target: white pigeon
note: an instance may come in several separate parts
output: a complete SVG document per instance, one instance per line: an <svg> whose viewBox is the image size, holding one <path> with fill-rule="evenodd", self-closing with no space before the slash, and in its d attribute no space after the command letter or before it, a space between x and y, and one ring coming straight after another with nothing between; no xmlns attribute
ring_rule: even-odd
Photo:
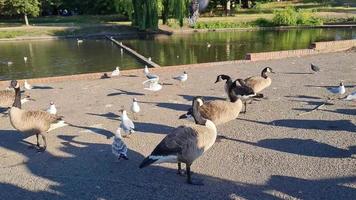
<svg viewBox="0 0 356 200"><path fill-rule="evenodd" d="M24 57L24 62L27 63L28 58L26 57Z"/></svg>
<svg viewBox="0 0 356 200"><path fill-rule="evenodd" d="M336 95L341 95L345 93L346 92L343 82L340 82L340 85L337 87L327 88L329 92L330 92Z"/></svg>
<svg viewBox="0 0 356 200"><path fill-rule="evenodd" d="M144 71L143 71L146 76L151 73L149 71L149 70L147 65L145 65Z"/></svg>
<svg viewBox="0 0 356 200"><path fill-rule="evenodd" d="M174 77L172 78L181 82L185 82L188 78L188 74L184 71L184 73L183 74L176 77Z"/></svg>
<svg viewBox="0 0 356 200"><path fill-rule="evenodd" d="M27 81L26 79L24 82L24 86L26 90L31 90L32 88L32 87Z"/></svg>
<svg viewBox="0 0 356 200"><path fill-rule="evenodd" d="M121 68L117 67L115 69L111 74L111 76L119 76L120 74L120 69Z"/></svg>
<svg viewBox="0 0 356 200"><path fill-rule="evenodd" d="M57 111L56 107L53 101L51 101L50 104L50 106L47 110L47 112L51 114L56 115Z"/></svg>
<svg viewBox="0 0 356 200"><path fill-rule="evenodd" d="M125 143L123 142L120 130L120 126L116 131L112 145L112 153L120 160L122 158L126 160L128 160L127 153L127 147Z"/></svg>
<svg viewBox="0 0 356 200"><path fill-rule="evenodd" d="M133 102L131 107L131 111L134 113L139 113L140 111L140 107L138 103L136 98L133 98Z"/></svg>
<svg viewBox="0 0 356 200"><path fill-rule="evenodd" d="M160 90L162 89L162 85L159 83L157 82L159 81L153 81L147 80L144 84L147 86L143 89L155 92Z"/></svg>
<svg viewBox="0 0 356 200"><path fill-rule="evenodd" d="M350 101L356 101L356 91L348 95L345 99L345 100Z"/></svg>
<svg viewBox="0 0 356 200"><path fill-rule="evenodd" d="M127 115L127 114L126 110L121 110L122 113L121 118L121 122L120 126L126 134L130 135L130 134L134 133L134 131L135 127L133 122Z"/></svg>

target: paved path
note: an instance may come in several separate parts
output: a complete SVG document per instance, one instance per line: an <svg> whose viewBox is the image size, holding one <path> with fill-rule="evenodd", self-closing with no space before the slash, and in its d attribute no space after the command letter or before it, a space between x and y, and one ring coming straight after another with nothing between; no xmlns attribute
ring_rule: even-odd
<svg viewBox="0 0 356 200"><path fill-rule="evenodd" d="M184 69L151 70L158 73L165 84L163 89L157 96L144 90L142 84L144 77L140 71L113 79L53 83L47 86L29 92L37 101L23 105L25 109L45 109L52 99L58 106L59 113L74 126L57 129L48 135L48 151L44 153L37 153L21 140L35 143L35 137L24 138L22 134L13 130L7 117L0 117L0 199L354 199L356 195L356 116L355 102L335 101L321 110L302 116L297 115L313 108L321 103L327 94L325 87L339 84L340 79L344 81L348 91L355 91L356 52L342 52L305 57L231 65L201 67L188 69L189 80L181 87L170 77L182 73ZM166 164L141 169L137 168L143 158L149 154L166 133L179 125L190 122L177 120L178 116L187 109L193 96L200 95L213 99L224 98L223 84L214 84L217 75L222 73L231 75L235 78L259 74L261 69L266 66L272 67L278 73L272 75L273 82L271 87L264 91L266 99L249 105L248 113L231 122L218 127L218 132L229 138L215 145L204 155L193 164L194 178L204 179L205 186L193 186L185 184L185 178L176 175L176 165ZM143 111L136 122L137 133L125 141L130 149L128 153L130 160L117 162L111 152L112 136L119 124L118 110L123 106L128 109L133 96L139 100ZM319 65L324 71L317 74L310 74L309 66L311 62Z"/></svg>

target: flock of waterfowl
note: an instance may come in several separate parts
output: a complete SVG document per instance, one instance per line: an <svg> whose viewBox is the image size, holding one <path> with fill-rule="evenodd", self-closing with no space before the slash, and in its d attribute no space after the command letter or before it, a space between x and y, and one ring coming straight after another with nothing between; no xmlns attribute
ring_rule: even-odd
<svg viewBox="0 0 356 200"><path fill-rule="evenodd" d="M228 97L228 100L220 100L204 101L202 97L195 97L192 102L192 107L183 115L179 119L192 117L195 123L178 127L171 131L154 149L150 155L143 160L139 167L143 168L152 164L165 163L178 163L178 174L182 174L182 169L181 162L186 165L187 182L190 184L201 184L201 182L193 181L191 177L191 166L194 161L202 155L215 143L217 136L217 126L236 119L241 112L246 113L247 102L256 98L263 98L264 96L261 92L272 84L272 80L267 73L274 73L271 67L267 67L262 70L260 75L247 78L234 80L229 76L224 74L218 75L215 83L225 81L224 89ZM37 142L35 147L40 151L45 151L47 146L46 137L45 135L50 131L70 124L63 121L63 116L57 115L57 111L54 102L50 102L50 106L47 111L42 110L30 111L22 109L21 105L32 98L27 96L21 100L21 94L20 83L15 80L11 80L10 89L0 91L0 107L9 107L9 119L12 126L17 130L25 134L32 135L36 135ZM134 123L127 114L128 111L121 109L121 123L116 132L112 146L112 152L116 155L118 159L128 159L127 152L127 147L122 138L121 131L125 132L126 137L135 132L135 127ZM143 71L147 79L143 83L144 89L156 92L162 89L163 85L159 81L159 76L151 73L146 65ZM130 109L136 119L135 115L141 111L138 101L134 98ZM339 87L332 88L328 90L334 94L345 94L345 86L341 83ZM184 72L183 74L172 78L178 81L182 84L188 80L188 73ZM106 74L102 78L108 78L120 75L120 70L118 66L110 75ZM346 97L345 100L356 100L356 94L355 92ZM26 90L30 90L32 87L26 80L24 86ZM316 72L320 71L319 67L311 64L311 69ZM40 145L39 136L42 138L43 145ZM244 104L244 111L241 110Z"/></svg>

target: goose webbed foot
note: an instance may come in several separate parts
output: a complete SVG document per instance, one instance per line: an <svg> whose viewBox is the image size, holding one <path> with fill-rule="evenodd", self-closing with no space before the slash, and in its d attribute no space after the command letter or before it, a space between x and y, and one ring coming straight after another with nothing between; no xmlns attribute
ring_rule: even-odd
<svg viewBox="0 0 356 200"><path fill-rule="evenodd" d="M37 152L42 153L40 152L45 152L46 150L46 146L42 147L38 147L37 149Z"/></svg>
<svg viewBox="0 0 356 200"><path fill-rule="evenodd" d="M186 164L187 179L187 183L192 185L196 185L200 186L204 185L203 181L199 179L199 180L197 179L193 181L191 177L191 175L190 164Z"/></svg>
<svg viewBox="0 0 356 200"><path fill-rule="evenodd" d="M177 174L181 176L184 176L185 174L181 167L181 163L179 161L178 163L178 167Z"/></svg>

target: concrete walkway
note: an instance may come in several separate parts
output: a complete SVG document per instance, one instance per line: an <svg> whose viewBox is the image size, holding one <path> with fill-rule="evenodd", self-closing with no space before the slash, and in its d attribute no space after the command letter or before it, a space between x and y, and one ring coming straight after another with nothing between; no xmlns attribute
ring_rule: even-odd
<svg viewBox="0 0 356 200"><path fill-rule="evenodd" d="M158 72L165 85L159 93L153 94L143 90L142 82L145 78L141 71L134 71L130 74L113 79L69 81L40 85L35 89L28 92L36 101L25 104L24 109L46 109L51 99L57 104L60 115L74 125L55 130L47 136L48 144L48 151L44 153L37 153L21 140L35 143L35 136L27 137L11 128L8 117L0 117L0 199L174 199L353 199L356 195L356 110L355 103L338 100L320 110L301 116L299 114L312 109L323 102L328 93L325 87L338 85L343 79L348 92L355 91L356 59L356 51L350 51L287 59L191 68L174 68L162 70L151 69L153 73ZM164 164L143 169L137 169L140 163L170 130L182 124L192 122L177 120L178 116L189 108L191 99L198 94L209 99L224 98L223 83L213 84L218 74L227 74L235 78L260 74L261 69L268 66L278 73L271 75L273 81L272 86L264 91L266 98L249 106L247 114L241 114L238 119L218 127L218 132L229 138L216 144L192 165L193 177L204 180L205 186L192 186L185 183L185 177L176 176L176 165ZM129 148L129 161L117 161L111 152L112 137L120 122L118 110L123 106L129 110L133 96L139 99L142 111L135 122L137 133L125 141ZM186 69L190 79L180 87L171 77L182 73ZM323 71L317 74L311 74L310 63L318 64Z"/></svg>

